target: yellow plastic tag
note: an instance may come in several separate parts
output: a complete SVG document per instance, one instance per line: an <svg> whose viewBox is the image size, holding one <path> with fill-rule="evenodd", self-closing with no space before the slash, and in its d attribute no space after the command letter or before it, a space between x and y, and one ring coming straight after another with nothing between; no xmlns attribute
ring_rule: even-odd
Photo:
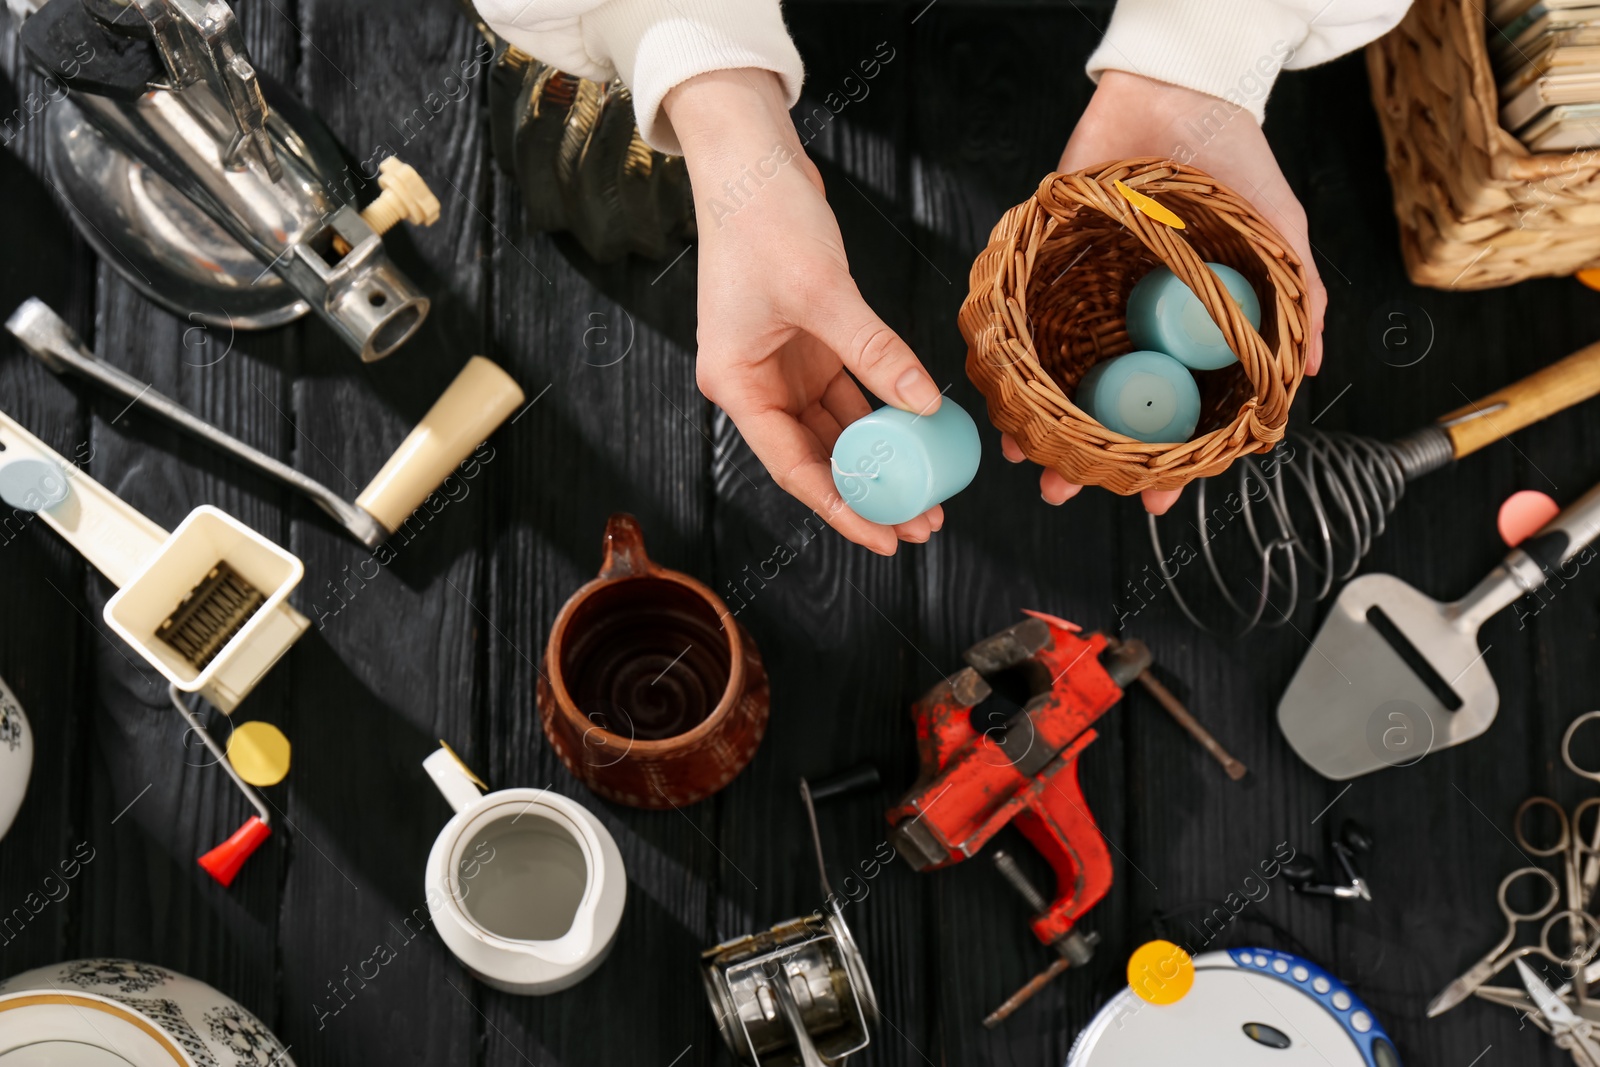
<svg viewBox="0 0 1600 1067"><path fill-rule="evenodd" d="M1136 210L1150 218L1176 229L1185 229L1185 222L1169 209L1150 197L1131 188L1120 180L1114 180L1114 186Z"/></svg>
<svg viewBox="0 0 1600 1067"><path fill-rule="evenodd" d="M1140 946L1130 957L1127 968L1129 986L1138 997L1153 1005L1171 1005L1182 999L1192 988L1195 978L1193 962L1187 953L1176 944L1163 940L1155 940Z"/></svg>
<svg viewBox="0 0 1600 1067"><path fill-rule="evenodd" d="M1600 290L1600 268L1586 268L1576 272L1575 277L1579 282L1592 289Z"/></svg>
<svg viewBox="0 0 1600 1067"><path fill-rule="evenodd" d="M230 735L226 749L228 760L240 777L252 786L263 787L276 785L284 779L289 771L291 762L291 746L286 736L276 727L263 721L252 721L237 726Z"/></svg>

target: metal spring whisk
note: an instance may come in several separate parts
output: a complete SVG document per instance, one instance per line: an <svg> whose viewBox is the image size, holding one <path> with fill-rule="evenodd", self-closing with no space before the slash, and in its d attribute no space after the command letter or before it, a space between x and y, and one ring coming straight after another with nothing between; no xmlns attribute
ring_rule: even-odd
<svg viewBox="0 0 1600 1067"><path fill-rule="evenodd" d="M1243 457L1229 474L1195 482L1197 551L1174 563L1183 543L1170 556L1163 544L1155 515L1148 515L1150 535L1161 579L1188 620L1209 633L1215 628L1201 620L1176 583L1179 572L1195 558L1201 558L1229 608L1245 621L1240 636L1259 625L1278 626L1292 617L1304 588L1317 601L1328 595L1335 583L1352 577L1411 480L1454 462L1455 456L1447 422L1441 422L1390 443L1347 433L1310 429L1294 431L1268 455ZM1240 597L1224 575L1225 566L1215 548L1218 533L1241 519L1259 567L1254 580L1246 579L1254 594ZM1232 477L1236 485L1213 507L1217 485Z"/></svg>
<svg viewBox="0 0 1600 1067"><path fill-rule="evenodd" d="M1161 588L1170 592L1188 619L1207 633L1214 629L1201 619L1177 586L1178 573L1196 559L1202 559L1225 603L1244 623L1240 636L1259 625L1278 626L1292 618L1304 589L1318 601L1355 573L1412 479L1445 466L1538 421L1600 395L1600 342L1593 343L1449 414L1422 429L1391 442L1340 432L1293 430L1270 454L1243 457L1228 474L1197 481L1191 490L1196 506L1198 551L1183 541L1168 555L1153 515L1148 522ZM1227 558L1218 559L1217 535L1240 518L1248 537L1235 536ZM1241 559L1251 592L1241 597L1238 585L1223 578L1227 570L1239 576ZM1237 479L1218 507L1213 497L1229 476Z"/></svg>

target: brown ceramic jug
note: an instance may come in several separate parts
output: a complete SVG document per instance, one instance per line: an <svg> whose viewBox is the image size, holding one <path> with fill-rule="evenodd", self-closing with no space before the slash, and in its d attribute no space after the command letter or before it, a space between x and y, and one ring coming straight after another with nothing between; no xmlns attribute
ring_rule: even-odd
<svg viewBox="0 0 1600 1067"><path fill-rule="evenodd" d="M552 627L536 692L542 725L559 758L572 773L605 799L633 807L661 808L691 804L725 787L752 759L766 729L769 712L768 679L754 642L711 589L688 575L658 565L647 558L638 521L631 515L618 513L607 522L601 572L566 601Z"/></svg>

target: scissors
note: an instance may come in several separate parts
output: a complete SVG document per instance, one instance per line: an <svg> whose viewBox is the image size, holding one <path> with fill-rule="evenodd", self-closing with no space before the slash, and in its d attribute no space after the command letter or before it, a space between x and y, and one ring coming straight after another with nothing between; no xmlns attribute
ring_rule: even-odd
<svg viewBox="0 0 1600 1067"><path fill-rule="evenodd" d="M1540 1012L1539 1006L1525 989L1486 984L1474 991L1473 996L1493 1004L1511 1009L1521 1014L1533 1016ZM1562 990L1570 990L1570 984L1564 984L1552 991L1570 1006L1576 1015L1600 1027L1600 1002L1591 1000L1581 1004L1568 1002Z"/></svg>
<svg viewBox="0 0 1600 1067"><path fill-rule="evenodd" d="M1582 1067L1600 1067L1600 1045L1594 1038L1595 1029L1591 1021L1580 1016L1548 987L1520 957L1515 962L1520 976L1529 996L1538 1008L1537 1019L1542 1019L1544 1026L1554 1037L1557 1047L1569 1052L1574 1062Z"/></svg>
<svg viewBox="0 0 1600 1067"><path fill-rule="evenodd" d="M1574 916L1586 911L1594 888L1594 881L1586 881L1591 869L1600 877L1600 847L1584 838L1581 831L1581 820L1589 810L1596 809L1596 838L1600 838L1600 797L1588 798L1575 807L1570 816L1550 797L1537 796L1528 798L1518 807L1514 821L1514 833L1518 846L1531 855L1541 857L1562 856L1567 910L1574 915L1570 924L1573 949L1587 940L1581 921ZM1524 821L1527 813L1538 808L1548 809L1554 814L1558 831L1554 843L1547 845L1535 845L1524 832Z"/></svg>
<svg viewBox="0 0 1600 1067"><path fill-rule="evenodd" d="M1549 872L1539 867L1524 867L1511 872L1501 881L1497 894L1498 905L1507 922L1506 933L1490 952L1446 987L1427 1007L1427 1017L1435 1017L1459 1004L1515 960L1535 953L1565 968L1570 960L1554 952L1549 945L1552 928L1562 921L1575 921L1600 935L1600 921L1582 911L1555 910L1562 896L1561 886ZM1509 901L1509 893L1515 882L1528 877L1542 879L1549 886L1549 896L1538 908L1525 912L1516 910ZM1600 947L1600 936L1578 939L1573 945L1574 965L1567 973L1582 970ZM1545 919L1537 944L1512 948L1519 923L1536 921Z"/></svg>
<svg viewBox="0 0 1600 1067"><path fill-rule="evenodd" d="M1571 743L1578 729L1586 723L1600 718L1600 711L1590 711L1579 716L1570 723L1564 734L1561 748L1563 761L1574 774L1600 784L1600 772L1580 767L1571 755ZM1588 843L1587 858L1583 866L1580 883L1587 899L1592 896L1597 883L1600 879L1600 821L1599 820ZM1579 829L1575 820L1572 825L1574 832Z"/></svg>

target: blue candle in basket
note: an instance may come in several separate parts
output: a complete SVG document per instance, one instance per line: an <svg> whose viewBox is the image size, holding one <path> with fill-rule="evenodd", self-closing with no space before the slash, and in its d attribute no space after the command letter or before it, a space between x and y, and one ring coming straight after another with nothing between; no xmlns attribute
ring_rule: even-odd
<svg viewBox="0 0 1600 1067"><path fill-rule="evenodd" d="M1079 383L1073 401L1108 429L1145 443L1175 443L1189 440L1197 424L1201 407L1200 392L1189 369L1171 357L1156 351L1135 351L1094 365Z"/></svg>
<svg viewBox="0 0 1600 1067"><path fill-rule="evenodd" d="M1163 266L1151 271L1136 284L1128 298L1125 315L1128 338L1136 348L1164 352L1193 370L1217 370L1236 361L1238 357L1227 345L1220 330L1198 297L1169 269ZM1208 267L1216 274L1252 325L1259 329L1261 318L1260 302L1249 282L1236 270L1221 263L1206 263Z"/></svg>
<svg viewBox="0 0 1600 1067"><path fill-rule="evenodd" d="M981 452L979 434L972 417L947 397L933 414L920 415L890 407L881 408L844 428L833 451L833 471L835 486L854 511L870 521L888 526L906 522L958 493L970 483L978 468Z"/></svg>

